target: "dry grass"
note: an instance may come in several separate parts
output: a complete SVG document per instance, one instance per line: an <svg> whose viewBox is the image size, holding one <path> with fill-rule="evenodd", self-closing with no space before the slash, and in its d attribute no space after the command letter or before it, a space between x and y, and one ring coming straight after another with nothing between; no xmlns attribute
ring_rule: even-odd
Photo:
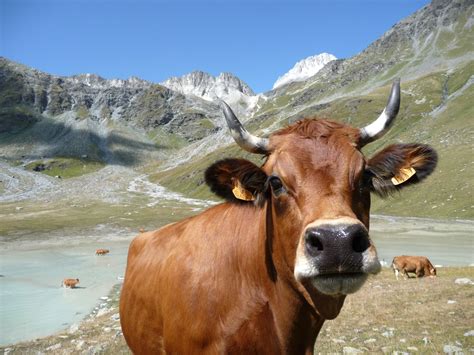
<svg viewBox="0 0 474 355"><path fill-rule="evenodd" d="M371 353L391 353L395 351L413 353L443 353L444 345L455 345L467 352L474 352L474 337L463 334L474 329L474 285L458 285L453 282L458 278L474 278L474 268L469 268L438 268L438 278L414 278L396 280L391 270L385 269L377 276L370 279L361 291L347 298L341 313L335 320L326 322L318 338L314 353L343 353L344 347L351 347ZM448 304L448 300L457 302Z"/></svg>
<svg viewBox="0 0 474 355"><path fill-rule="evenodd" d="M454 345L463 349L464 354L474 353L474 336L463 336L467 332L474 329L474 285L458 285L453 282L458 278L467 278L474 279L474 267L452 268L440 268L436 279L426 278L420 279L396 280L391 270L385 269L378 275L370 279L361 291L347 298L340 315L335 320L326 322L317 340L315 354L343 354L348 347L359 349L365 353L387 354L431 354L444 353L443 349L445 345ZM9 347L10 354L35 354L39 353L60 354L82 353L87 354L130 354L121 333L117 316L117 304L119 296L119 286L111 292L107 307L108 312L100 317L90 315L73 334L64 332L45 338L18 344ZM448 304L448 300L457 302Z"/></svg>

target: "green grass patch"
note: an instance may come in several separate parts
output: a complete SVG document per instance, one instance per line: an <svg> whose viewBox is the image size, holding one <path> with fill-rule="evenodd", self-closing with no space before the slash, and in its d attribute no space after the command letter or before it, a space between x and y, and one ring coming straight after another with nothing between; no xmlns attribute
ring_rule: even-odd
<svg viewBox="0 0 474 355"><path fill-rule="evenodd" d="M82 105L78 107L76 111L76 115L78 119L83 120L89 117L89 110L84 106Z"/></svg>
<svg viewBox="0 0 474 355"><path fill-rule="evenodd" d="M179 134L169 133L165 131L160 127L151 130L147 133L147 137L157 144L157 148L174 149L178 149L183 147L189 144L183 136L182 138Z"/></svg>
<svg viewBox="0 0 474 355"><path fill-rule="evenodd" d="M209 119L203 119L199 121L199 125L203 128L209 130L214 129L215 127L214 123Z"/></svg>
<svg viewBox="0 0 474 355"><path fill-rule="evenodd" d="M462 88L474 73L474 59L460 69L455 72L449 76L447 84L449 96L461 88Z"/></svg>
<svg viewBox="0 0 474 355"><path fill-rule="evenodd" d="M47 159L35 161L30 163L25 166L28 170L40 172L50 176L59 176L62 178L71 178L94 172L99 170L106 165L102 162L76 158L71 158L59 157L57 158Z"/></svg>

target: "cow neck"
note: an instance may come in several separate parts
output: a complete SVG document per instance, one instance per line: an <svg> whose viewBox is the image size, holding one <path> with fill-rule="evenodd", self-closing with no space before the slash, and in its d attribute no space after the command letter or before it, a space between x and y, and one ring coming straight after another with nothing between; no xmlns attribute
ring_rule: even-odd
<svg viewBox="0 0 474 355"><path fill-rule="evenodd" d="M265 211L263 215L265 222L261 224L265 226L265 257L267 269L267 272L273 282L279 283L290 290L299 301L303 301L314 309L313 302L302 285L295 279L293 270L290 265L286 262L286 258L284 254L284 247L282 239L289 236L278 235L278 234L274 227L274 219L272 211L272 202L273 196L270 196L267 201L264 207Z"/></svg>
<svg viewBox="0 0 474 355"><path fill-rule="evenodd" d="M323 324L325 319L316 311L313 301L304 287L296 281L292 268L286 263L286 259L284 253L283 235L278 235L274 227L274 219L272 211L272 197L270 197L264 206L264 211L261 216L261 225L263 229L261 232L265 237L265 262L268 275L273 284L274 295L276 295L272 302L274 317L280 325L280 338L287 349L300 349L302 353L307 349L312 349L317 335Z"/></svg>

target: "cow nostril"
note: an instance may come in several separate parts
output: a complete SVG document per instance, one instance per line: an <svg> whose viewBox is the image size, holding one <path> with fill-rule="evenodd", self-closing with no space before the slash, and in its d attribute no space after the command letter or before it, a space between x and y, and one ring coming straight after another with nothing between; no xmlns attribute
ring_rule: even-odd
<svg viewBox="0 0 474 355"><path fill-rule="evenodd" d="M324 249L321 241L317 236L311 235L307 240L307 242L311 249L318 251L322 251Z"/></svg>
<svg viewBox="0 0 474 355"><path fill-rule="evenodd" d="M365 251L369 248L370 244L367 235L364 231L358 231L354 236L352 242L352 247L355 252L361 253Z"/></svg>

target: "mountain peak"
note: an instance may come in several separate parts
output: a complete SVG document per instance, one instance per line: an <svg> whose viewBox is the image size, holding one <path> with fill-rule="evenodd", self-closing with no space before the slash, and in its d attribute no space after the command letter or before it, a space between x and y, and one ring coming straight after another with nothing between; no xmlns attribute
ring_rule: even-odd
<svg viewBox="0 0 474 355"><path fill-rule="evenodd" d="M317 55L311 56L297 62L292 69L282 76L280 76L274 84L272 89L275 89L288 83L296 81L302 81L314 75L328 63L338 58L333 55L328 53L322 53Z"/></svg>
<svg viewBox="0 0 474 355"><path fill-rule="evenodd" d="M209 101L213 101L218 98L222 98L231 92L236 92L242 95L249 96L254 96L255 94L249 86L237 77L231 73L224 72L215 77L208 73L201 71L194 71L179 77L172 77L161 83L160 84L172 90L177 91L183 94L191 94L202 98Z"/></svg>
<svg viewBox="0 0 474 355"><path fill-rule="evenodd" d="M226 72L222 73L215 77L208 73L200 71L194 71L179 77L172 77L159 84L184 95L193 95L208 101L215 101L222 100L226 101L229 105L234 106L237 112L246 115L254 108L259 98L246 83L231 73Z"/></svg>

